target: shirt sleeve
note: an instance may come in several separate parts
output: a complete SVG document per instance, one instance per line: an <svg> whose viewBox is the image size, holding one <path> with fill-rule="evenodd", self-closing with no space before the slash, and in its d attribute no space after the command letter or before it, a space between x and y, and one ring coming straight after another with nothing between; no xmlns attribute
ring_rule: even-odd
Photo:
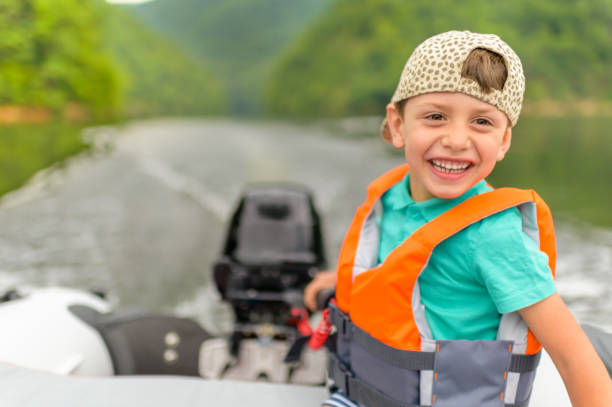
<svg viewBox="0 0 612 407"><path fill-rule="evenodd" d="M511 208L483 220L475 234L474 268L487 289L499 313L509 313L534 304L552 295L556 290L552 274L548 264L548 256L540 250L536 242L522 231L522 225L521 216L517 208Z"/></svg>

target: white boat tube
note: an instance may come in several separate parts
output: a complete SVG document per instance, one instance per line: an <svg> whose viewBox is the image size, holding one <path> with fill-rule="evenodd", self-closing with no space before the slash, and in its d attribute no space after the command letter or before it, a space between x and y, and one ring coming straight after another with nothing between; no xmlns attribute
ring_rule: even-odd
<svg viewBox="0 0 612 407"><path fill-rule="evenodd" d="M62 288L45 288L22 293L20 298L0 303L0 323L2 335L0 335L0 360L19 366L32 368L54 373L96 376L108 376L113 374L113 365L105 343L96 330L73 315L67 308L72 305L83 305L101 312L107 312L109 308L108 304L96 295L82 290Z"/></svg>
<svg viewBox="0 0 612 407"><path fill-rule="evenodd" d="M327 398L327 389L321 386L312 386L221 380L209 380L197 378L173 376L136 376L90 377L57 375L7 364L0 362L0 382L2 386L0 393L0 405L14 407L105 407L109 406L124 407L201 407L205 406L224 407L244 406L261 407L317 407Z"/></svg>

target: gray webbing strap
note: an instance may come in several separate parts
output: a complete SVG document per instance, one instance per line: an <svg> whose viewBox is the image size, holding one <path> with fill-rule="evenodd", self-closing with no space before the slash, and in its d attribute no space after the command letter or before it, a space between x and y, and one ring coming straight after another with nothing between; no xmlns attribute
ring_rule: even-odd
<svg viewBox="0 0 612 407"><path fill-rule="evenodd" d="M435 352L408 351L392 348L377 340L357 326L351 322L347 315L341 311L335 306L330 306L330 321L338 330L342 330L344 340L349 340L357 342L364 349L373 356L393 366L409 370L433 370L434 366Z"/></svg>
<svg viewBox="0 0 612 407"><path fill-rule="evenodd" d="M328 375L334 380L334 384L350 399L364 406L389 407L430 407L428 406L416 405L397 401L384 394L356 377L350 372L344 366L333 354L330 354Z"/></svg>
<svg viewBox="0 0 612 407"><path fill-rule="evenodd" d="M352 335L353 341L357 342L369 353L379 359L391 365L408 370L433 370L434 366L435 352L429 352L402 350L390 347L377 340L354 324L352 324Z"/></svg>
<svg viewBox="0 0 612 407"><path fill-rule="evenodd" d="M512 355L511 363L509 371L511 372L522 373L533 371L537 368L541 356L541 352L530 355Z"/></svg>
<svg viewBox="0 0 612 407"><path fill-rule="evenodd" d="M385 345L351 322L347 315L334 306L330 308L330 321L338 330L342 330L344 339L346 340L351 339L356 341L371 354L383 360L388 363L398 367L413 370L433 370L435 353L431 352L410 351L400 350ZM509 370L510 372L523 373L536 370L541 356L541 352L530 355L512 355L511 364Z"/></svg>
<svg viewBox="0 0 612 407"><path fill-rule="evenodd" d="M528 407L529 403L529 397L526 401L512 404L504 404L504 407Z"/></svg>

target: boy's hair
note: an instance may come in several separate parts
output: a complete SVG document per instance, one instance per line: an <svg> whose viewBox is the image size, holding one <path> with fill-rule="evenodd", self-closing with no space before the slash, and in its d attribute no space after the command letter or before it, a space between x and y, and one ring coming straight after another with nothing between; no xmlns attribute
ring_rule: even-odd
<svg viewBox="0 0 612 407"><path fill-rule="evenodd" d="M502 91L508 75L506 66L502 56L496 53L483 48L476 48L470 52L462 67L461 75L462 77L471 79L477 82L484 93L488 94L493 89Z"/></svg>
<svg viewBox="0 0 612 407"><path fill-rule="evenodd" d="M467 31L450 31L428 38L416 48L408 60L402 72L399 83L390 103L396 103L417 95L435 92L460 92L479 99L496 107L507 115L512 125L515 125L520 114L525 86L525 80L520 59L510 47L496 35L474 33ZM385 119L381 128L383 138L390 139L389 130Z"/></svg>

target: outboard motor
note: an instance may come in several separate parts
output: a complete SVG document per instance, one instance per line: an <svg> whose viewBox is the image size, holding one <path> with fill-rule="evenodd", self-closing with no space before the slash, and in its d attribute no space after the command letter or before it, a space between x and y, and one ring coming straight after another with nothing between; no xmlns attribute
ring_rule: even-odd
<svg viewBox="0 0 612 407"><path fill-rule="evenodd" d="M292 325L291 307L300 306L304 288L326 264L319 217L310 194L306 189L295 186L261 186L249 187L243 195L231 220L227 238L220 258L213 266L214 279L223 299L231 303L236 315L237 327L253 324L269 323L279 326Z"/></svg>
<svg viewBox="0 0 612 407"><path fill-rule="evenodd" d="M303 290L316 274L326 266L320 220L310 193L304 187L281 185L259 185L246 188L231 219L222 254L213 267L214 280L223 299L231 304L236 316L234 331L230 339L215 339L204 342L201 354L201 374L205 377L218 379L263 380L309 384L324 384L325 378L326 352L300 348L299 355L294 356L295 344L306 339L310 329L309 314L303 304Z"/></svg>

